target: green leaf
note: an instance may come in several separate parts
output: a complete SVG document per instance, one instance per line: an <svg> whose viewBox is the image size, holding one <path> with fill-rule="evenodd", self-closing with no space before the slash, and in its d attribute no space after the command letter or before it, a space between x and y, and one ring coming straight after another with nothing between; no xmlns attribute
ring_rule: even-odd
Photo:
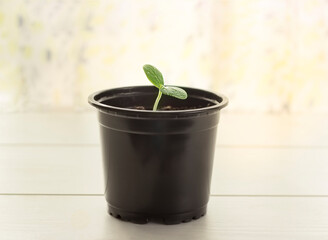
<svg viewBox="0 0 328 240"><path fill-rule="evenodd" d="M164 82L162 74L157 68L151 65L147 64L143 66L143 69L146 75L150 82L158 88L160 89L164 84Z"/></svg>
<svg viewBox="0 0 328 240"><path fill-rule="evenodd" d="M174 97L180 99L186 99L188 96L185 90L182 89L178 87L168 86L162 86L160 89L161 92L166 95Z"/></svg>

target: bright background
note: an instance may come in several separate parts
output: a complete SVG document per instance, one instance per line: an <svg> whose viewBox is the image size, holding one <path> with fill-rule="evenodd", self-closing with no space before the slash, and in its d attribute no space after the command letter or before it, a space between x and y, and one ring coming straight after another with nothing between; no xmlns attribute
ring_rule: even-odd
<svg viewBox="0 0 328 240"><path fill-rule="evenodd" d="M15 240L88 240L101 239L120 240L141 239L164 240L198 239L215 240L319 240L328 239L328 0L94 0L0 0L0 238ZM124 224L107 215L104 194L102 155L96 110L86 103L88 95L97 90L121 86L150 84L141 67L146 63L154 64L163 72L166 83L196 87L223 93L230 98L229 106L221 111L215 150L209 208L206 217L195 221L170 227L154 224L140 225Z"/></svg>
<svg viewBox="0 0 328 240"><path fill-rule="evenodd" d="M230 104L226 111L248 112L283 113L328 112L328 1L322 0L171 0L164 1L156 0L102 0L88 1L0 0L0 111L80 110L90 109L87 103L87 95L97 90L121 86L149 84L142 70L142 64L149 63L155 65L163 72L166 83L201 88L223 93L229 97Z"/></svg>

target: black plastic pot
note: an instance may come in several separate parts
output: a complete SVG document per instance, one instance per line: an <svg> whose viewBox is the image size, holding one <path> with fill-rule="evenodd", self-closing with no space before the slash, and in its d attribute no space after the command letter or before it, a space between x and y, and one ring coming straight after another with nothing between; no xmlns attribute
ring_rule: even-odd
<svg viewBox="0 0 328 240"><path fill-rule="evenodd" d="M199 218L205 214L209 198L213 159L215 147L217 125L219 121L219 110L226 106L228 102L226 97L202 90L184 87L188 94L188 100L181 100L163 95L159 106L170 105L176 107L188 107L188 110L155 111L131 109L135 106L144 106L150 110L157 95L157 89L151 86L134 86L100 91L89 96L89 103L98 109L102 146L105 181L105 195L108 205L108 213L120 219L140 223L151 221L173 224L184 222Z"/></svg>

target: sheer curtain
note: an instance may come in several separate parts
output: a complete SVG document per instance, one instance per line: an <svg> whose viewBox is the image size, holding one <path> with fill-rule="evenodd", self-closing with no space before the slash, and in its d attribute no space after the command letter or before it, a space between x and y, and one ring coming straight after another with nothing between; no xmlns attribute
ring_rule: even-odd
<svg viewBox="0 0 328 240"><path fill-rule="evenodd" d="M228 94L232 101L230 108L243 111L295 112L328 112L328 97L326 93L328 89L328 1L320 0L282 0L272 1L268 0L246 1L215 1L214 14L214 43L215 53L213 62L217 65L213 74L214 89L222 89Z"/></svg>
<svg viewBox="0 0 328 240"><path fill-rule="evenodd" d="M11 111L89 109L86 98L91 92L101 89L121 86L149 84L142 70L142 64L149 63L155 65L162 71L167 84L196 87L221 92L228 96L230 101L229 111L286 112L328 112L328 98L326 93L328 86L328 1L302 0L196 0L162 1L158 0L68 1L47 1L47 5L41 0L28 1L18 0L6 1L2 0L0 6L0 111Z"/></svg>

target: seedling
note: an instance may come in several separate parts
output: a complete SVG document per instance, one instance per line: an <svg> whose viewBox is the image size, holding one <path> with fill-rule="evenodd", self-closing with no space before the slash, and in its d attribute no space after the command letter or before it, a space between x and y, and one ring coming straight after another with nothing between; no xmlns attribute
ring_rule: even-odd
<svg viewBox="0 0 328 240"><path fill-rule="evenodd" d="M157 111L158 105L162 95L163 94L174 97L180 99L186 99L188 96L185 90L175 86L166 86L165 87L162 73L155 67L151 65L147 64L143 66L143 69L147 77L152 84L159 89L158 94L158 95L153 106L153 111Z"/></svg>

